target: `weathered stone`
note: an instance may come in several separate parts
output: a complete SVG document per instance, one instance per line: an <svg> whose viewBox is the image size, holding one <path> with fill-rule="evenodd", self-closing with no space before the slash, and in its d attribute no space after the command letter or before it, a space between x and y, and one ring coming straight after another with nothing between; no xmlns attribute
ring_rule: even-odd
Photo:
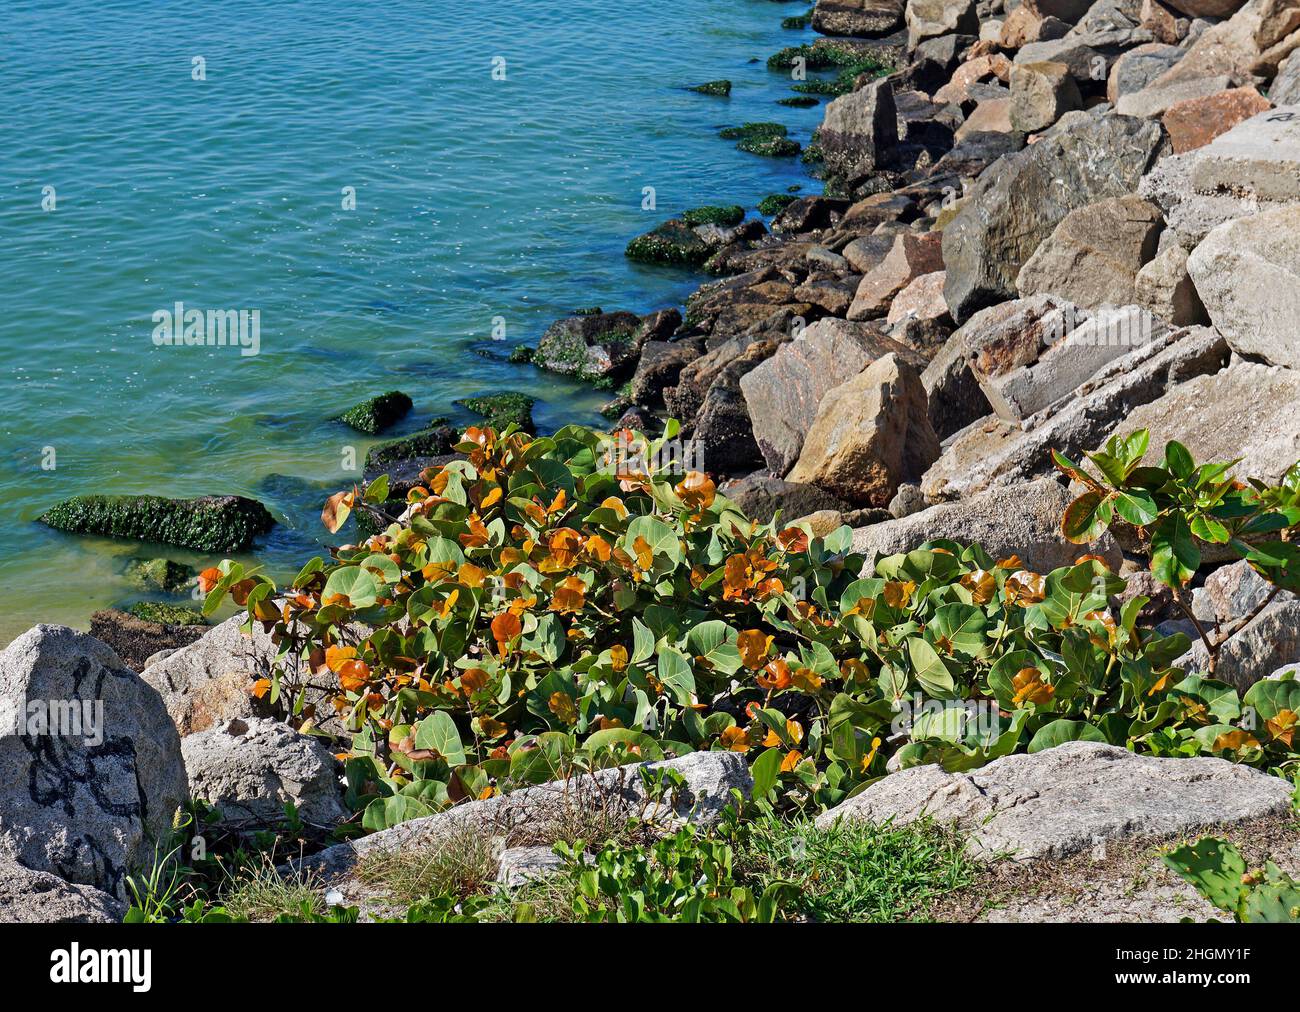
<svg viewBox="0 0 1300 1012"><path fill-rule="evenodd" d="M1165 324L1138 306L1100 307L1092 317L1073 329L1044 352L1036 362L1005 374L991 376L975 370L986 397L1000 416L1006 419L1025 419L1068 396L1106 365L1167 332Z"/></svg>
<svg viewBox="0 0 1300 1012"><path fill-rule="evenodd" d="M293 804L303 822L330 830L347 816L331 751L319 740L300 734L279 721L261 718L235 719L183 738L181 746L192 797L214 806L227 827L252 830L276 826L284 822L286 804Z"/></svg>
<svg viewBox="0 0 1300 1012"><path fill-rule="evenodd" d="M0 923L118 923L125 912L125 905L105 892L87 885L73 884L46 872L33 871L9 860L0 859Z"/></svg>
<svg viewBox="0 0 1300 1012"><path fill-rule="evenodd" d="M886 314L894 297L917 277L943 270L943 233L905 233L897 236L889 254L874 268L863 276L848 313L849 320L866 320Z"/></svg>
<svg viewBox="0 0 1300 1012"><path fill-rule="evenodd" d="M1290 106L1264 112L1238 124L1201 150L1201 156L1192 163L1190 178L1192 188L1200 193L1228 192L1238 196L1252 196L1263 201L1300 201L1300 106Z"/></svg>
<svg viewBox="0 0 1300 1012"><path fill-rule="evenodd" d="M991 80L997 80L1005 83L1009 81L1012 62L1003 54L992 54L968 60L960 65L952 74L948 82L934 93L934 102L962 104L971 97L970 88L974 83Z"/></svg>
<svg viewBox="0 0 1300 1012"><path fill-rule="evenodd" d="M1121 97L1141 91L1154 80L1178 62L1186 53L1180 46L1149 43L1137 47L1124 53L1114 61L1107 79L1107 99L1113 106Z"/></svg>
<svg viewBox="0 0 1300 1012"><path fill-rule="evenodd" d="M1300 45L1300 10L1292 0L1250 0L1228 20L1206 28L1193 42L1183 60L1155 81L1157 85L1223 75L1232 78L1234 84L1246 83L1253 77L1272 78L1283 60Z"/></svg>
<svg viewBox="0 0 1300 1012"><path fill-rule="evenodd" d="M1012 129L1027 133L1041 131L1052 125L1066 112L1080 108L1082 99L1077 86L1066 65L1061 63L1040 62L1014 64L1010 76L1011 94L1009 116Z"/></svg>
<svg viewBox="0 0 1300 1012"><path fill-rule="evenodd" d="M1300 662L1300 601L1288 593L1284 599L1274 601L1249 623L1233 633L1219 648L1213 677L1234 686L1243 693L1256 682L1266 678L1279 667ZM1208 652L1200 639L1192 635L1192 648L1174 663L1190 672L1203 673L1208 672Z"/></svg>
<svg viewBox="0 0 1300 1012"><path fill-rule="evenodd" d="M52 873L70 882L91 886L125 900L127 873L152 865L154 843L167 841L176 809L186 800L187 790L178 737L159 694L124 666L108 647L87 635L64 627L38 625L13 641L0 655L0 860L11 859L34 871Z"/></svg>
<svg viewBox="0 0 1300 1012"><path fill-rule="evenodd" d="M1067 114L1035 144L1004 159L985 173L958 215L943 230L943 258L946 271L945 297L956 322L964 322L974 311L1014 296L1014 278L1039 245L1069 212L1102 199L1131 193L1156 157L1164 150L1164 135L1160 125L1119 116L1077 112Z"/></svg>
<svg viewBox="0 0 1300 1012"><path fill-rule="evenodd" d="M1023 423L1003 421L992 416L973 423L950 438L942 457L923 477L920 487L933 501L969 496L990 487L1012 484L1054 473L1050 454L1053 448L1074 458L1101 445L1118 424L1127 423L1134 410L1163 396L1181 382L1192 377L1217 373L1226 364L1231 352L1223 338L1210 328L1191 328L1160 337L1111 362L1072 395Z"/></svg>
<svg viewBox="0 0 1300 1012"><path fill-rule="evenodd" d="M639 819L656 828L670 831L688 822L710 827L720 818L735 789L748 798L753 785L744 757L735 752L697 752L672 760L611 768L565 780L515 790L484 800L457 805L441 813L407 821L396 826L328 849L302 862L302 870L319 874L327 880L346 875L364 855L430 847L467 831L482 831L503 838L509 846L521 837L531 842L559 840L575 819L598 814L611 826L620 826L629 818ZM683 782L680 788L669 787L663 800L651 800L641 775L642 768L675 770Z"/></svg>
<svg viewBox="0 0 1300 1012"><path fill-rule="evenodd" d="M774 218L772 224L772 232L778 234L800 234L827 228L836 222L850 206L847 200L836 199L818 195L810 195L796 199L780 211Z"/></svg>
<svg viewBox="0 0 1300 1012"><path fill-rule="evenodd" d="M878 37L887 35L900 27L903 22L905 6L904 0L818 0L812 12L811 25L817 31L831 36Z"/></svg>
<svg viewBox="0 0 1300 1012"><path fill-rule="evenodd" d="M1190 19L1177 17L1174 11L1159 0L1142 0L1140 11L1140 25L1152 34L1159 43L1175 45L1181 42L1187 37L1190 26Z"/></svg>
<svg viewBox="0 0 1300 1012"><path fill-rule="evenodd" d="M635 403L640 405L655 406L663 404L663 389L676 385L682 369L703 354L703 342L688 339L680 341L649 341L643 346L630 386L630 396Z"/></svg>
<svg viewBox="0 0 1300 1012"><path fill-rule="evenodd" d="M499 857L496 881L506 888L514 888L552 876L561 872L565 866L565 859L557 854L551 845L514 847L504 850Z"/></svg>
<svg viewBox="0 0 1300 1012"><path fill-rule="evenodd" d="M1154 119L1162 116L1167 110L1180 103L1216 94L1233 87L1235 82L1231 76L1203 77L1164 83L1163 75L1141 90L1120 96L1115 104L1117 112L1121 115Z"/></svg>
<svg viewBox="0 0 1300 1012"><path fill-rule="evenodd" d="M806 437L799 460L789 475L789 481L822 485L851 504L885 507L902 481L915 480L939 455L939 445L929 421L925 391L918 369L908 364L901 355L889 354L877 359L859 375L826 393Z"/></svg>
<svg viewBox="0 0 1300 1012"><path fill-rule="evenodd" d="M1221 18L1230 17L1234 14L1245 4L1246 0L1166 0L1167 5L1191 17L1206 18Z"/></svg>
<svg viewBox="0 0 1300 1012"><path fill-rule="evenodd" d="M1300 51L1292 53L1279 67L1279 71L1268 90L1268 99L1278 106L1289 106L1300 105Z"/></svg>
<svg viewBox="0 0 1300 1012"><path fill-rule="evenodd" d="M1181 155L1172 155L1161 160L1141 181L1138 188L1139 195L1156 203L1164 212L1168 232L1186 251L1192 251L1216 226L1279 205L1259 202L1254 197L1223 193L1209 195L1195 193L1191 188L1192 169L1210 146Z"/></svg>
<svg viewBox="0 0 1300 1012"><path fill-rule="evenodd" d="M988 133L1010 133L1012 129L1011 116L1012 102L1010 97L981 100L954 135L954 140L960 144L977 135Z"/></svg>
<svg viewBox="0 0 1300 1012"><path fill-rule="evenodd" d="M843 318L852 303L859 278L853 277L854 284L836 277L806 281L795 289L795 297L822 310L831 316Z"/></svg>
<svg viewBox="0 0 1300 1012"><path fill-rule="evenodd" d="M827 173L848 183L865 178L884 165L898 144L897 116L892 87L887 81L881 80L836 99L828 105L818 136Z"/></svg>
<svg viewBox="0 0 1300 1012"><path fill-rule="evenodd" d="M906 21L908 29L908 49L915 49L922 41L939 36L955 34L979 35L979 20L975 0L907 0Z"/></svg>
<svg viewBox="0 0 1300 1012"><path fill-rule="evenodd" d="M1252 477L1275 483L1300 457L1300 372L1236 359L1227 369L1212 375L1199 376L1176 386L1162 397L1132 410L1124 421L1124 431L1148 428L1152 447L1163 447L1170 439L1182 442L1198 462L1230 461L1241 457L1232 472L1241 481Z"/></svg>
<svg viewBox="0 0 1300 1012"><path fill-rule="evenodd" d="M1212 231L1190 256L1186 266L1211 320L1235 351L1292 368L1300 367L1300 340L1295 329L1300 310L1300 205L1268 211L1221 225Z"/></svg>
<svg viewBox="0 0 1300 1012"><path fill-rule="evenodd" d="M1201 98L1193 98L1173 105L1165 111L1161 121L1169 135L1174 152L1181 153L1203 147L1238 124L1271 108L1270 100L1264 98L1252 87L1229 90Z"/></svg>
<svg viewBox="0 0 1300 1012"><path fill-rule="evenodd" d="M551 325L543 335L533 356L533 363L549 371L589 380L625 375L633 368L646 336L640 318L629 312L602 312L565 318Z"/></svg>
<svg viewBox="0 0 1300 1012"><path fill-rule="evenodd" d="M1134 283L1133 302L1147 309L1161 319L1176 326L1185 326L1208 323L1208 316L1187 270L1188 252L1177 242L1169 244L1139 271Z"/></svg>
<svg viewBox="0 0 1300 1012"><path fill-rule="evenodd" d="M1085 309L1095 309L1103 305L1127 305L1133 303L1135 280L1139 269L1155 255L1162 219L1160 208L1136 196L1112 197L1070 212L1023 266L1017 278L1017 288L1021 297L1048 293L1068 300Z"/></svg>
<svg viewBox="0 0 1300 1012"><path fill-rule="evenodd" d="M937 766L921 766L886 777L848 801L818 817L817 824L827 828L842 819L907 824L927 815L940 823L954 823L969 831L968 848L977 856L990 860L1007 855L1018 861L1042 857L1063 858L1095 846L1098 842L1136 837L1161 838L1288 812L1291 786L1287 781L1217 758L1162 758L1136 755L1123 748L1095 742L1076 741L1031 754L1007 756L971 773L947 773Z"/></svg>
<svg viewBox="0 0 1300 1012"><path fill-rule="evenodd" d="M1203 586L1193 591L1192 608L1194 616L1202 622L1223 623L1247 617L1268 598L1274 587L1254 570L1244 559L1223 566L1208 575ZM1282 599L1295 599L1289 592L1279 592Z"/></svg>
<svg viewBox="0 0 1300 1012"><path fill-rule="evenodd" d="M855 272L864 275L880 264L892 249L896 236L882 233L865 236L854 239L843 248L843 255Z"/></svg>
<svg viewBox="0 0 1300 1012"><path fill-rule="evenodd" d="M750 518L762 523L770 522L777 513L788 519L822 511L848 511L851 507L838 497L817 486L791 483L762 473L756 473L722 487L721 492L731 500Z"/></svg>
<svg viewBox="0 0 1300 1012"><path fill-rule="evenodd" d="M928 320L948 318L948 309L943 297L943 288L946 272L938 271L918 276L899 292L892 302L885 321L892 326L906 319Z"/></svg>
<svg viewBox="0 0 1300 1012"><path fill-rule="evenodd" d="M776 353L740 378L740 387L748 406L754 437L771 473L778 478L786 474L798 459L806 434L815 419L820 402L831 389L855 377L872 362L886 354L896 353L919 369L924 367L916 355L883 334L880 326L830 319L810 324L795 339L781 346Z"/></svg>
<svg viewBox="0 0 1300 1012"><path fill-rule="evenodd" d="M964 339L958 337L959 332L951 335L923 372L922 381L927 393L929 418L936 435L942 440L987 414L991 408L967 362L967 350Z"/></svg>
<svg viewBox="0 0 1300 1012"><path fill-rule="evenodd" d="M959 502L941 503L899 519L876 524L854 531L853 550L868 556L862 575L872 575L876 557L908 552L936 538L966 544L978 543L996 559L1018 555L1027 568L1042 573L1073 564L1080 556L1090 553L1102 556L1117 571L1123 556L1115 541L1108 533L1094 545L1082 546L1070 543L1060 534L1060 518L1074 497L1062 484L1051 479L993 489Z"/></svg>

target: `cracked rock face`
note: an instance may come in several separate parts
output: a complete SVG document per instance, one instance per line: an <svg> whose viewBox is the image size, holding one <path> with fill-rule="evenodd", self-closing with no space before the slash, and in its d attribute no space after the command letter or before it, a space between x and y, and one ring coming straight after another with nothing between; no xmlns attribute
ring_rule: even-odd
<svg viewBox="0 0 1300 1012"><path fill-rule="evenodd" d="M1136 837L1161 838L1289 812L1291 787L1286 781L1216 758L1169 759L1135 755L1122 748L1094 742L1072 742L1036 753L1008 756L971 773L953 774L931 764L893 774L816 819L819 827L828 827L840 819L907 824L924 816L969 831L968 846L975 855L988 860L1007 855L1017 860L1069 856L1107 841Z"/></svg>

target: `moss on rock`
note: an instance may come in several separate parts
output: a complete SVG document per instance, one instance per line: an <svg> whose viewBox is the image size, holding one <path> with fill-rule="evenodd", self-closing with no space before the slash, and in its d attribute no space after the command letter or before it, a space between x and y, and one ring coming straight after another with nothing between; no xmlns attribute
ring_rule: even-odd
<svg viewBox="0 0 1300 1012"><path fill-rule="evenodd" d="M533 428L532 408L535 402L533 398L518 392L506 391L501 393L462 399L454 402L483 417L485 423L499 432L503 430L510 424L516 424L521 428L531 432Z"/></svg>
<svg viewBox="0 0 1300 1012"><path fill-rule="evenodd" d="M798 198L794 194L771 194L763 198L758 205L759 212L765 216L774 216Z"/></svg>
<svg viewBox="0 0 1300 1012"><path fill-rule="evenodd" d="M689 90L703 94L719 97L729 97L732 87L732 81L723 79L706 82L700 85L692 86Z"/></svg>
<svg viewBox="0 0 1300 1012"><path fill-rule="evenodd" d="M93 496L75 496L58 504L38 518L39 522L69 533L97 535L163 543L213 553L240 551L250 546L256 537L270 530L275 524L274 518L260 502L240 496L208 496L191 499L171 499L155 496Z"/></svg>
<svg viewBox="0 0 1300 1012"><path fill-rule="evenodd" d="M196 572L191 567L165 558L156 559L133 559L128 562L124 575L127 582L137 589L149 591L161 591L165 593L178 593L193 581Z"/></svg>
<svg viewBox="0 0 1300 1012"><path fill-rule="evenodd" d="M199 609L189 606L149 601L140 601L126 609L127 613L147 622L151 622L163 625L184 626L194 626L207 625L208 622Z"/></svg>
<svg viewBox="0 0 1300 1012"><path fill-rule="evenodd" d="M534 353L534 349L527 345L522 344L514 346L509 356L509 362L516 364L527 364L532 361Z"/></svg>
<svg viewBox="0 0 1300 1012"><path fill-rule="evenodd" d="M408 413L413 405L411 398L401 391L390 391L367 400L342 413L336 419L361 432L374 435L389 427Z"/></svg>
<svg viewBox="0 0 1300 1012"><path fill-rule="evenodd" d="M435 456L450 453L459 435L445 423L447 419L435 419L429 428L405 437L376 445L367 452L366 468L381 468L391 463L423 456Z"/></svg>
<svg viewBox="0 0 1300 1012"><path fill-rule="evenodd" d="M789 157L799 154L801 147L798 142L782 137L769 137L765 138L751 138L740 141L737 145L738 149L752 154L770 157Z"/></svg>
<svg viewBox="0 0 1300 1012"><path fill-rule="evenodd" d="M820 99L812 95L796 95L777 100L777 104L789 107L802 108L806 108L818 105L820 103Z"/></svg>
<svg viewBox="0 0 1300 1012"><path fill-rule="evenodd" d="M682 213L681 218L689 227L710 224L726 227L731 227L740 223L744 217L744 209L738 205L721 206L717 205L708 205L688 210Z"/></svg>
<svg viewBox="0 0 1300 1012"><path fill-rule="evenodd" d="M653 230L635 238L628 245L624 253L628 258L645 263L697 266L703 263L714 251L683 221L675 219L664 223Z"/></svg>
<svg viewBox="0 0 1300 1012"><path fill-rule="evenodd" d="M788 135L788 130L783 124L772 122L747 122L739 126L727 127L719 131L719 137L728 140L758 140L770 138L782 138Z"/></svg>

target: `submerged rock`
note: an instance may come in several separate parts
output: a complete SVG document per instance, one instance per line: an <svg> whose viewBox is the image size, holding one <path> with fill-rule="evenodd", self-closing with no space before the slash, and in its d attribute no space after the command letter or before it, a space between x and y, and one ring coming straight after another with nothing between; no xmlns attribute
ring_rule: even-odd
<svg viewBox="0 0 1300 1012"><path fill-rule="evenodd" d="M90 634L109 646L128 667L135 671L142 671L150 658L160 651L186 646L201 637L208 627L205 620L177 623L156 621L146 612L144 616L117 609L100 609L90 616Z"/></svg>
<svg viewBox="0 0 1300 1012"><path fill-rule="evenodd" d="M401 391L391 391L362 402L338 416L338 420L361 432L374 435L393 425L410 411L413 405L411 398Z"/></svg>
<svg viewBox="0 0 1300 1012"><path fill-rule="evenodd" d="M462 399L454 402L481 416L484 423L499 432L503 431L509 424L513 424L530 433L533 429L532 409L535 402L533 398L521 393L510 391Z"/></svg>
<svg viewBox="0 0 1300 1012"><path fill-rule="evenodd" d="M209 553L225 553L241 551L250 547L257 537L269 531L275 524L275 519L260 502L240 496L207 496L190 499L171 499L154 496L111 496L91 495L73 497L58 504L39 517L39 521L53 528L71 533L97 535L163 543Z"/></svg>

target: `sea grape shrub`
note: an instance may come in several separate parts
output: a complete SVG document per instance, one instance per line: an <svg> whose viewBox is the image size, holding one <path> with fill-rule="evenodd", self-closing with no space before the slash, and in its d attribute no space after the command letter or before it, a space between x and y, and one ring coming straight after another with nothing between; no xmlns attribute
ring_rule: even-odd
<svg viewBox="0 0 1300 1012"><path fill-rule="evenodd" d="M1209 902L1232 916L1236 922L1293 923L1300 921L1300 884L1270 861L1261 869L1249 869L1239 850L1228 841L1210 837L1178 848L1163 856L1164 863L1195 888Z"/></svg>
<svg viewBox="0 0 1300 1012"><path fill-rule="evenodd" d="M1270 604L1282 590L1300 592L1300 551L1292 539L1300 518L1300 463L1293 464L1276 487L1255 479L1245 484L1228 474L1237 462L1197 464L1183 444L1170 440L1159 466L1143 466L1149 443L1149 431L1141 429L1125 437L1113 436L1101 452L1087 454L1097 474L1053 450L1054 465L1083 490L1062 516L1062 534L1075 543L1091 542L1113 526L1121 536L1127 532L1147 558L1153 576L1172 590L1176 604L1196 629L1208 652L1210 673L1214 671L1219 649L1229 636ZM1185 591L1203 564L1202 545L1225 546L1273 585L1273 590L1250 614L1223 628L1210 630L1193 614Z"/></svg>
<svg viewBox="0 0 1300 1012"><path fill-rule="evenodd" d="M1259 704L1280 730L1238 732L1243 703L1232 688L1172 667L1190 641L1137 628L1142 598L1115 610L1110 601L1125 585L1097 556L1042 575L1014 558L995 560L978 547L937 540L909 553L874 560L874 574L866 578L848 526L817 538L807 525L749 521L702 473L652 467L679 431L672 422L658 441L625 431L608 437L574 425L538 439L515 430L469 429L457 448L465 457L424 473L400 519L366 540L312 560L281 594L269 579L228 560L202 574L209 613L229 594L280 644L283 663L253 691L275 698L295 661L338 684L332 705L354 731L344 750L351 800L371 830L521 784L552 780L583 768L724 748L748 755L759 799L784 807L832 805L897 766L937 762L952 770L976 768L996 757L1083 738L1161 754L1216 753L1266 768L1295 763L1284 710L1300 710L1291 681ZM388 499L386 480L330 497L322 520L337 532L351 512ZM304 730L320 732L323 717L290 693L292 711Z"/></svg>

